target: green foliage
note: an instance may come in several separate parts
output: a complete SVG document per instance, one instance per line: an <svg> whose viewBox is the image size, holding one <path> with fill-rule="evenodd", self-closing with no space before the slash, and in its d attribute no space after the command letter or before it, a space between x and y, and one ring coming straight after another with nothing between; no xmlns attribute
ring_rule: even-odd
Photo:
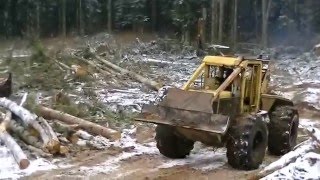
<svg viewBox="0 0 320 180"><path fill-rule="evenodd" d="M112 24L113 30L129 30L127 29L139 30L145 28L151 29L151 25L155 20L158 31L173 32L183 36L186 31L191 32L191 36L196 37L198 18L202 17L202 8L205 8L207 13L206 34L209 35L211 26L211 13L219 14L219 0L215 0L216 12L212 11L211 6L212 0L111 0L111 13L109 13L109 0L66 0L66 24L67 34L72 34L76 32L92 33L105 30L108 23L108 15L111 14ZM30 38L42 36L47 37L57 36L61 32L62 24L62 0L6 0L0 2L0 38L5 37L26 37ZM320 1L291 1L283 0L275 1L273 0L270 11L269 24L269 33L276 38L292 38L288 35L300 36L306 34L311 36L315 33L320 31ZM245 41L257 37L261 34L261 1L257 0L240 0L238 6L238 37L239 41ZM224 0L225 4L224 13L224 40L228 40L232 30L234 0ZM152 19L154 14L157 19ZM216 16L216 26L218 19Z"/></svg>
<svg viewBox="0 0 320 180"><path fill-rule="evenodd" d="M143 24L145 22L149 21L149 17L146 14L146 0L120 0L115 2L115 22L116 20L118 26L120 27L124 27Z"/></svg>
<svg viewBox="0 0 320 180"><path fill-rule="evenodd" d="M171 11L171 15L173 23L173 24L182 29L182 31L184 31L190 28L196 23L198 18L200 17L199 6L201 2L202 1L183 0L174 0L173 3L173 7Z"/></svg>
<svg viewBox="0 0 320 180"><path fill-rule="evenodd" d="M31 40L30 45L33 53L32 54L30 58L32 61L33 62L37 62L42 63L46 62L47 58L48 59L45 54L45 50L40 40L36 39L32 39L34 40Z"/></svg>

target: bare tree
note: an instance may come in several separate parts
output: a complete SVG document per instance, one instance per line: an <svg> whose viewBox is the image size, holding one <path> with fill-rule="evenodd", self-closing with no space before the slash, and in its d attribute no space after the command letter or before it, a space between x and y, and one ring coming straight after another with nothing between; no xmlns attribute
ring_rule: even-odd
<svg viewBox="0 0 320 180"><path fill-rule="evenodd" d="M220 0L219 13L219 32L218 39L219 43L222 43L223 38L223 34L224 18L224 0Z"/></svg>
<svg viewBox="0 0 320 180"><path fill-rule="evenodd" d="M108 0L108 32L111 33L112 29L112 0Z"/></svg>
<svg viewBox="0 0 320 180"><path fill-rule="evenodd" d="M40 36L40 1L37 1L36 4L36 31L38 36Z"/></svg>
<svg viewBox="0 0 320 180"><path fill-rule="evenodd" d="M262 45L263 47L267 47L268 43L268 25L269 13L272 0L262 0Z"/></svg>
<svg viewBox="0 0 320 180"><path fill-rule="evenodd" d="M216 15L215 8L215 0L211 0L211 43L213 43L215 39L214 36L215 38L215 13Z"/></svg>
<svg viewBox="0 0 320 180"><path fill-rule="evenodd" d="M237 28L238 24L237 26L238 9L238 0L234 0L234 16L233 20L234 18L233 25L233 37L232 35L233 39L233 43L235 49L236 48L237 38Z"/></svg>
<svg viewBox="0 0 320 180"><path fill-rule="evenodd" d="M78 14L77 21L79 30L79 34L82 35L84 34L83 17L82 8L83 4L82 6L82 0L78 0Z"/></svg>
<svg viewBox="0 0 320 180"><path fill-rule="evenodd" d="M61 0L61 23L62 33L63 37L66 37L66 0Z"/></svg>
<svg viewBox="0 0 320 180"><path fill-rule="evenodd" d="M154 32L156 30L157 16L157 2L156 0L153 0L151 1L152 5L151 3L152 8L151 6L152 10L151 9L152 13L151 11L152 26L152 31Z"/></svg>

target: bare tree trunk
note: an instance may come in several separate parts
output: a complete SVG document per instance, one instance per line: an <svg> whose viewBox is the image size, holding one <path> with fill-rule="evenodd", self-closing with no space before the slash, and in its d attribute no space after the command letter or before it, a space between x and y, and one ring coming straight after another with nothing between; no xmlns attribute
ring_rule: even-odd
<svg viewBox="0 0 320 180"><path fill-rule="evenodd" d="M258 13L258 9L257 0L255 0L254 3L254 8L255 22L255 32L256 38L257 40L260 39L261 36L259 35L260 33L259 26L260 28L259 24ZM257 43L258 45L259 43L259 41L257 41Z"/></svg>
<svg viewBox="0 0 320 180"><path fill-rule="evenodd" d="M61 0L61 7L62 5L61 10L61 24L62 22L61 26L62 30L62 34L65 39L66 35L66 0Z"/></svg>
<svg viewBox="0 0 320 180"><path fill-rule="evenodd" d="M236 50L237 40L237 29L238 23L237 25L238 10L238 0L234 0L234 14L233 29L233 45Z"/></svg>
<svg viewBox="0 0 320 180"><path fill-rule="evenodd" d="M38 36L40 36L40 1L37 1L36 6L36 31Z"/></svg>
<svg viewBox="0 0 320 180"><path fill-rule="evenodd" d="M83 22L82 7L82 0L78 0L77 16L78 31L80 35L84 35L84 29Z"/></svg>
<svg viewBox="0 0 320 180"><path fill-rule="evenodd" d="M220 0L219 13L219 32L218 39L219 43L222 43L223 38L223 34L224 18L224 0Z"/></svg>
<svg viewBox="0 0 320 180"><path fill-rule="evenodd" d="M214 43L215 37L215 13L216 15L215 8L215 0L211 0L211 43Z"/></svg>
<svg viewBox="0 0 320 180"><path fill-rule="evenodd" d="M84 26L83 13L82 8L83 4L82 6L82 0L80 0L79 7L80 5L79 10L79 19L80 17L79 22L81 36L82 34L83 36L85 31L84 30Z"/></svg>
<svg viewBox="0 0 320 180"><path fill-rule="evenodd" d="M262 0L262 45L264 48L267 47L268 43L268 25L269 13L271 2L273 0Z"/></svg>
<svg viewBox="0 0 320 180"><path fill-rule="evenodd" d="M205 7L202 7L202 20L200 24L201 25L200 29L202 30L200 32L202 44L205 44L206 43L205 39L206 41L206 26L207 22L206 24L207 20L206 22L207 18L207 12Z"/></svg>
<svg viewBox="0 0 320 180"><path fill-rule="evenodd" d="M152 0L151 4L152 3L151 7L152 5L151 9L152 8L151 16L152 22L152 31L155 32L156 30L157 16L156 17L157 13L157 2L156 0Z"/></svg>
<svg viewBox="0 0 320 180"><path fill-rule="evenodd" d="M112 0L108 0L108 32L111 33L112 29Z"/></svg>

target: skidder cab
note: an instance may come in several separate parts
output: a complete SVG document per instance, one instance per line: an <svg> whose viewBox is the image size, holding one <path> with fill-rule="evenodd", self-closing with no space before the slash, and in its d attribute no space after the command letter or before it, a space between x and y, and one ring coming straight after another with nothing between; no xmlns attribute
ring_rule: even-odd
<svg viewBox="0 0 320 180"><path fill-rule="evenodd" d="M206 56L185 85L181 89L175 88L166 89L165 95L160 102L155 105L146 105L142 108L142 112L134 119L138 121L148 122L158 124L156 131L156 136L157 146L160 152L164 155L171 158L183 158L187 156L193 148L194 141L199 141L205 144L217 147L226 146L228 162L234 168L250 170L258 168L263 160L267 146L271 154L279 155L283 154L291 150L296 145L297 132L299 121L298 112L293 107L292 101L275 95L267 94L267 90L270 73L268 67L270 61L249 57L240 57Z"/></svg>

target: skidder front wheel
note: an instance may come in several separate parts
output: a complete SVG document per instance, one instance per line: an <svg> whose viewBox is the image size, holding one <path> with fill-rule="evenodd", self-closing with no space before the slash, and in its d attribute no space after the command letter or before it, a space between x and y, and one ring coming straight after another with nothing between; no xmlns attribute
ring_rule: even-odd
<svg viewBox="0 0 320 180"><path fill-rule="evenodd" d="M177 136L174 132L174 128L173 128L169 126L162 125L158 125L156 128L156 135L155 139L157 144L157 148L159 149L160 153L167 157L172 158L185 158L188 154L189 156L190 152L193 148L194 142L185 138Z"/></svg>
<svg viewBox="0 0 320 180"><path fill-rule="evenodd" d="M291 106L277 106L271 113L270 118L270 122L268 126L269 130L269 136L268 149L270 153L270 154L277 155L282 155L292 150L292 149L296 144L297 137L298 133L299 118L297 110L296 110Z"/></svg>
<svg viewBox="0 0 320 180"><path fill-rule="evenodd" d="M227 153L228 163L234 168L244 170L250 170L257 169L263 161L265 154L267 146L268 138L268 131L266 123L261 120L263 119L259 116L253 116L251 115L246 117L241 117L236 120L234 124L230 127L229 136L227 143Z"/></svg>

